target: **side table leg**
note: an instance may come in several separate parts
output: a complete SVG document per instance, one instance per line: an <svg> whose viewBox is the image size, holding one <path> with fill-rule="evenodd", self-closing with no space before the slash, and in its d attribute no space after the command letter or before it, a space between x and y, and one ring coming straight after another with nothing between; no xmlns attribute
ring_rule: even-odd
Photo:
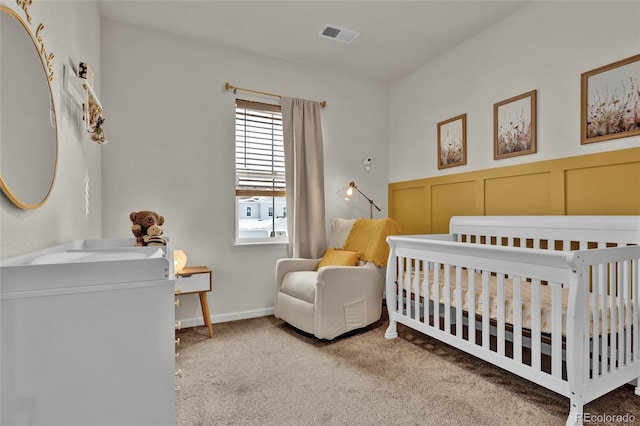
<svg viewBox="0 0 640 426"><path fill-rule="evenodd" d="M210 338L213 338L213 332L210 315L209 310L208 302L207 301L206 292L199 292L200 303L205 325L208 329Z"/></svg>

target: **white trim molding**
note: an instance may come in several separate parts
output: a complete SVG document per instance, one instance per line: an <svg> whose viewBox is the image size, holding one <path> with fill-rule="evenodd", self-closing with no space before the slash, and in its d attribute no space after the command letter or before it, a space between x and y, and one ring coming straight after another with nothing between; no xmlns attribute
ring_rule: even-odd
<svg viewBox="0 0 640 426"><path fill-rule="evenodd" d="M211 323L213 324L239 320L259 317L273 315L274 313L274 307L269 308L236 312L224 314L211 315ZM198 326L203 326L203 320L202 315L198 317L186 318L180 320L183 328Z"/></svg>

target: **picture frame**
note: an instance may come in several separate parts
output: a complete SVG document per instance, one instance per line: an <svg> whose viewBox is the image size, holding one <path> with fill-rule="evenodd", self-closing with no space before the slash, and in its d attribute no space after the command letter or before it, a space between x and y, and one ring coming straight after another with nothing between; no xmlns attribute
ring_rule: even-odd
<svg viewBox="0 0 640 426"><path fill-rule="evenodd" d="M581 74L581 144L585 144L632 136L640 134L640 54L612 63Z"/></svg>
<svg viewBox="0 0 640 426"><path fill-rule="evenodd" d="M494 160L523 155L532 154L537 152L537 90L533 90L494 104Z"/></svg>
<svg viewBox="0 0 640 426"><path fill-rule="evenodd" d="M464 165L466 165L467 161L466 134L467 127L466 124L466 113L437 123L437 153L438 169L442 169Z"/></svg>

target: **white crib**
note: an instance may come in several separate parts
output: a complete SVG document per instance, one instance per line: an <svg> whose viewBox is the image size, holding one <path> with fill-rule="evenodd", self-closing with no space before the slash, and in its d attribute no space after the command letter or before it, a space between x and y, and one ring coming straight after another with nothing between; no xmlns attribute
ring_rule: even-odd
<svg viewBox="0 0 640 426"><path fill-rule="evenodd" d="M566 425L582 425L583 405L626 383L637 385L640 374L640 308L638 304L640 244L640 216L463 216L450 219L450 234L388 237L390 251L386 279L386 300L390 321L385 338L398 337L396 326L398 322L435 338L569 398L571 407Z"/></svg>

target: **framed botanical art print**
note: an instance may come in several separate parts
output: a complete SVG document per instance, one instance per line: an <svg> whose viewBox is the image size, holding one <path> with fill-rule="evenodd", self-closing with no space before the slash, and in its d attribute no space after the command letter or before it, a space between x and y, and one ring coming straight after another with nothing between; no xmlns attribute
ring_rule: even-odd
<svg viewBox="0 0 640 426"><path fill-rule="evenodd" d="M528 92L494 104L494 159L499 159L529 154L537 152L536 132L537 128L537 90Z"/></svg>
<svg viewBox="0 0 640 426"><path fill-rule="evenodd" d="M636 135L640 135L640 54L581 74L581 144L585 144Z"/></svg>
<svg viewBox="0 0 640 426"><path fill-rule="evenodd" d="M456 166L465 165L467 161L466 154L466 114L463 114L438 123L437 128L438 156L438 169L442 169Z"/></svg>

